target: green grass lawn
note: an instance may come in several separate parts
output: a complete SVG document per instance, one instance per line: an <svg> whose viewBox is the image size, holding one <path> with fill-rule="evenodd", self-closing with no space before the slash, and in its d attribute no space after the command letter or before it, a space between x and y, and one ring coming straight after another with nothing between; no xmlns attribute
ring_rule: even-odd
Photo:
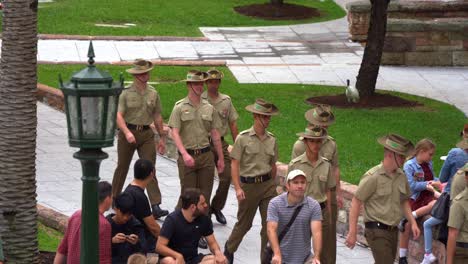
<svg viewBox="0 0 468 264"><path fill-rule="evenodd" d="M298 4L318 8L323 15L318 18L295 21L269 21L251 18L237 14L232 8L239 6L256 3L268 2L270 0L200 0L196 1L190 0L178 0L174 1L160 0L138 0L134 1L126 0L55 0L51 3L41 3L39 6L38 33L59 34L100 35L177 36L202 36L197 27L228 26L257 26L280 25L325 21L343 17L346 13L331 0L320 1L300 0L289 0L284 2L292 4ZM116 24L135 23L136 27L122 28L96 27L96 23Z"/></svg>
<svg viewBox="0 0 468 264"><path fill-rule="evenodd" d="M398 108L386 108L377 110L361 109L334 109L336 124L330 127L329 132L338 141L340 164L343 179L352 183L357 183L364 172L373 166L379 163L383 156L382 147L375 142L378 137L390 132L398 133L407 137L415 142L424 137L431 137L437 145L434 161L437 175L442 163L438 157L447 153L456 143L459 137L459 133L466 119L463 113L451 105L420 97L403 94L397 94L404 98L419 101L425 106L410 109ZM222 83L222 91L231 96L240 116L238 123L240 131L249 128L252 123L251 114L244 110L245 106L254 102L255 98L262 97L273 102L280 109L281 115L272 118L269 130L277 136L279 145L280 161L289 162L292 145L297 140L296 133L302 131L306 125L303 113L311 107L304 103L305 99L313 96L343 93L344 87L338 87L310 85L272 84L239 84L227 68L221 68L225 74L225 78ZM162 81L156 87L161 96L163 109L163 118L167 121L175 102L186 96L187 91L184 83L176 83L172 81L183 79L189 67L165 67L155 67L151 81ZM58 72L67 80L71 77L72 72L85 67L81 65L39 65L39 82L52 86L57 87ZM119 72L123 72L128 67L110 66L99 66L100 69L108 70L116 79ZM126 74L124 79L131 80L130 76ZM208 68L199 68L205 70Z"/></svg>
<svg viewBox="0 0 468 264"><path fill-rule="evenodd" d="M41 223L39 221L38 226L38 233L39 247L40 251L56 252L54 251L56 251L61 240L63 236L63 234L51 228L47 227Z"/></svg>

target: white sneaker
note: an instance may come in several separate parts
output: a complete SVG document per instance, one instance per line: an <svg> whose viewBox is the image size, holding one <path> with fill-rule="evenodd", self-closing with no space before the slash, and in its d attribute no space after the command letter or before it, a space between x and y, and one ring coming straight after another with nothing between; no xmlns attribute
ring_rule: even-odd
<svg viewBox="0 0 468 264"><path fill-rule="evenodd" d="M424 257L423 262L422 260L421 264L430 264L436 261L438 259L431 253L428 255L425 254Z"/></svg>

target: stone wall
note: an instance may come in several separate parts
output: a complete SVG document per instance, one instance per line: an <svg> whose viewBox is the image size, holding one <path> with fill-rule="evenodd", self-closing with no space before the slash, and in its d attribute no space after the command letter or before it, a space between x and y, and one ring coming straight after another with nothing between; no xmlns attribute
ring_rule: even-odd
<svg viewBox="0 0 468 264"><path fill-rule="evenodd" d="M401 0L390 2L388 13L388 23L382 64L391 65L447 66L468 66L468 1L460 0L439 1L431 0ZM370 2L366 0L348 4L348 17L350 36L351 40L365 42L367 38L367 33L369 22Z"/></svg>

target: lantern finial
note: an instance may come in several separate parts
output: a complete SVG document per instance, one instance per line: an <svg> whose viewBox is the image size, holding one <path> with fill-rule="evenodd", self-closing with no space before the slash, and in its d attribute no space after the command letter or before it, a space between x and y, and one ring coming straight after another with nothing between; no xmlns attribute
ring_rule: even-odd
<svg viewBox="0 0 468 264"><path fill-rule="evenodd" d="M88 53L89 61L88 59L89 66L93 66L94 62L95 62L93 58L95 57L93 45L91 40L90 42L89 49L88 48Z"/></svg>

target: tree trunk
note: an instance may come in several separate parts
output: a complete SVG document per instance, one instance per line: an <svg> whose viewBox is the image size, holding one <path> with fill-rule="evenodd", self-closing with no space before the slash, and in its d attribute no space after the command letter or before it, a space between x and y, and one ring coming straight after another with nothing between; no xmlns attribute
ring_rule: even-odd
<svg viewBox="0 0 468 264"><path fill-rule="evenodd" d="M3 242L5 256L9 263L39 263L37 235L36 182L35 178L37 113L36 108L36 89L37 77L36 73L37 55L37 0L4 0L2 44L0 67L0 232Z"/></svg>
<svg viewBox="0 0 468 264"><path fill-rule="evenodd" d="M283 0L270 0L270 3L273 5L281 6L283 4Z"/></svg>
<svg viewBox="0 0 468 264"><path fill-rule="evenodd" d="M387 13L388 5L390 0L371 0L371 7L370 22L367 37L367 41L362 60L358 76L357 77L356 88L358 89L362 103L366 103L370 96L374 94L382 55L386 32L387 20Z"/></svg>

